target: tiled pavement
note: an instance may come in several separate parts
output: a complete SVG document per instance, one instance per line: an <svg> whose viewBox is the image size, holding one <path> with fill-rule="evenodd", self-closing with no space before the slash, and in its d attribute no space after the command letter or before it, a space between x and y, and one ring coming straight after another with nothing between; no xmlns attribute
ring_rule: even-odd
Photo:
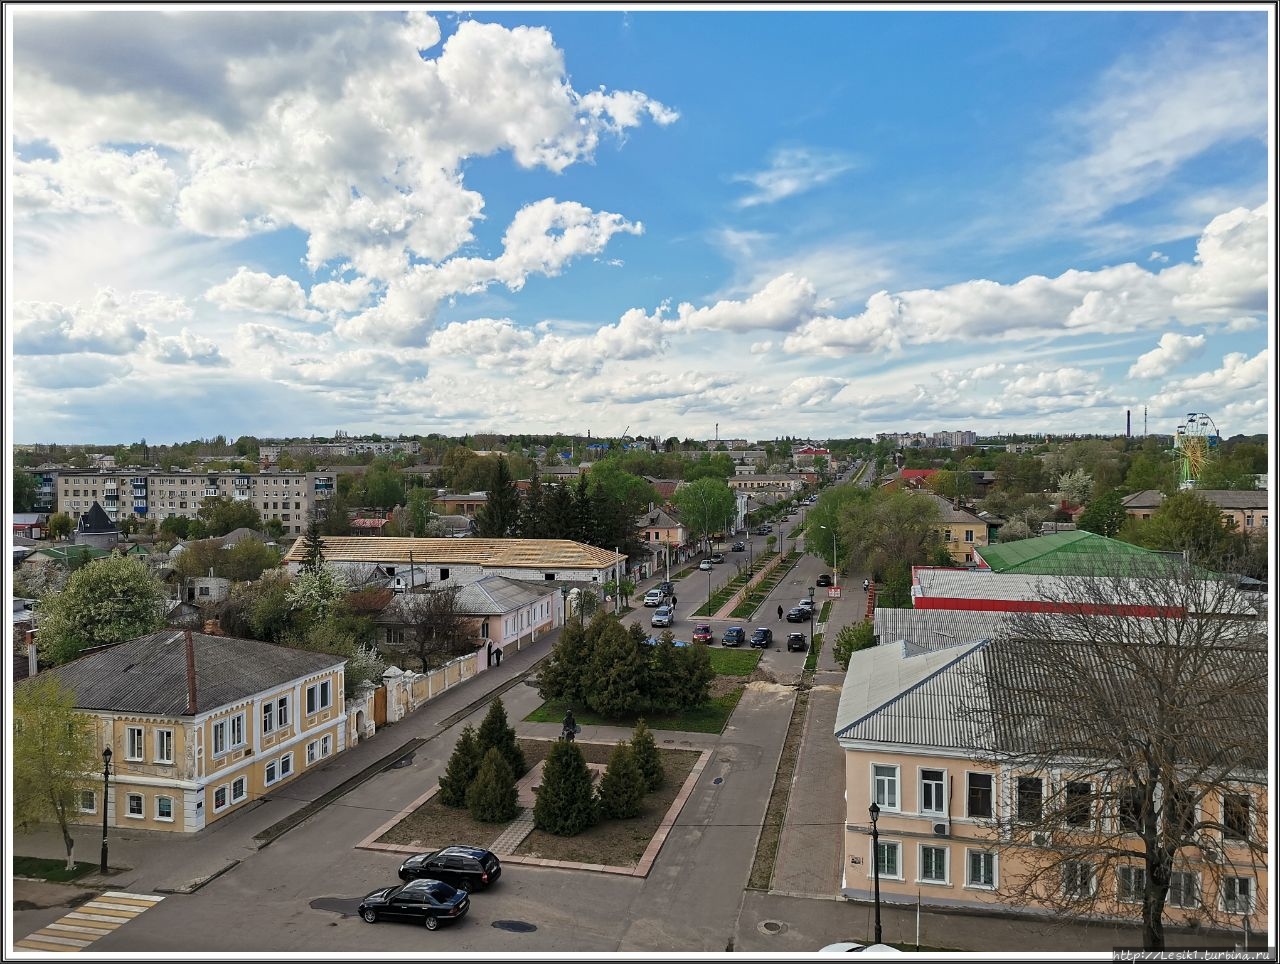
<svg viewBox="0 0 1280 964"><path fill-rule="evenodd" d="M15 948L29 950L63 952L79 952L92 945L95 941L141 914L164 898L157 895L147 895L116 891L107 891L97 898L84 903L58 920L14 943Z"/></svg>

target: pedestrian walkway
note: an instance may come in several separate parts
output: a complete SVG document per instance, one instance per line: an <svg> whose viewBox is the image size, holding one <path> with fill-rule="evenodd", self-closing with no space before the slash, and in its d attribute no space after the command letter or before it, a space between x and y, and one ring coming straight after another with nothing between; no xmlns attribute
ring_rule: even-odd
<svg viewBox="0 0 1280 964"><path fill-rule="evenodd" d="M147 895L116 891L108 891L97 898L86 902L56 921L16 942L15 948L30 950L60 952L80 952L102 937L143 913L165 898L157 895Z"/></svg>
<svg viewBox="0 0 1280 964"><path fill-rule="evenodd" d="M523 808L516 818L489 848L493 852L500 855L509 855L514 853L516 849L524 840L534 828L534 813L532 808Z"/></svg>

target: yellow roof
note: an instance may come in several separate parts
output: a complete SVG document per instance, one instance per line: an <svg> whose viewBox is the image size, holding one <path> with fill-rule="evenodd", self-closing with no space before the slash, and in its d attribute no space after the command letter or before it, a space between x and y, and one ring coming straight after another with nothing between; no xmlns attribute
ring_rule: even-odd
<svg viewBox="0 0 1280 964"><path fill-rule="evenodd" d="M413 564L444 565L470 565L492 568L563 568L600 569L624 560L623 555L570 540L449 538L410 538L321 536L322 554L329 562L396 563ZM302 562L306 555L306 539L298 539L285 556L284 563Z"/></svg>

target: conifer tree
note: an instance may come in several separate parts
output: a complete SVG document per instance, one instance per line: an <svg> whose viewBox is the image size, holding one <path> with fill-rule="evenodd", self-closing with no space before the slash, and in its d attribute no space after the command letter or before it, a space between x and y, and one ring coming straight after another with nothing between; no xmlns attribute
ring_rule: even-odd
<svg viewBox="0 0 1280 964"><path fill-rule="evenodd" d="M447 764L445 773L440 777L440 802L447 806L458 808L465 806L467 791L479 770L482 760L482 754L479 747L474 727L468 724L462 731L452 754Z"/></svg>
<svg viewBox="0 0 1280 964"><path fill-rule="evenodd" d="M601 620L601 633L591 653L584 677L584 699L589 707L603 716L615 719L626 716L641 709L646 698L644 688L650 648L642 642L644 635L641 627L634 627L638 632L630 632L614 619Z"/></svg>
<svg viewBox="0 0 1280 964"><path fill-rule="evenodd" d="M519 810L517 790L513 773L503 754L496 747L488 749L477 774L466 793L466 804L473 819L483 822L501 822L513 820Z"/></svg>
<svg viewBox="0 0 1280 964"><path fill-rule="evenodd" d="M598 807L590 774L581 751L576 744L559 741L554 744L544 765L541 787L538 791L534 811L535 827L558 836L573 836L595 825L598 820Z"/></svg>
<svg viewBox="0 0 1280 964"><path fill-rule="evenodd" d="M648 790L654 790L660 787L666 778L660 754L656 746L656 742L652 733L648 728L644 720L640 719L635 726L630 744L636 764L643 777Z"/></svg>
<svg viewBox="0 0 1280 964"><path fill-rule="evenodd" d="M642 808L646 790L645 779L638 766L630 746L623 741L615 747L599 787L599 807L602 816L613 819L626 819L638 816Z"/></svg>
<svg viewBox="0 0 1280 964"><path fill-rule="evenodd" d="M708 647L698 646L690 646L677 650L679 674L681 684L680 705L683 709L700 706L710 699L710 685L715 676Z"/></svg>
<svg viewBox="0 0 1280 964"><path fill-rule="evenodd" d="M523 753L519 747L514 729L509 725L504 705L500 697L493 700L477 734L477 741L481 758L489 748L496 748L505 758L514 775L518 778L528 772Z"/></svg>

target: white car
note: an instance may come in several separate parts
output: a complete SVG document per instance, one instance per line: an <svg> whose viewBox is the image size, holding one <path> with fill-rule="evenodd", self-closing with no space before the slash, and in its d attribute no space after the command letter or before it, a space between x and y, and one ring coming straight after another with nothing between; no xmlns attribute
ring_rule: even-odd
<svg viewBox="0 0 1280 964"><path fill-rule="evenodd" d="M662 605L666 598L661 589L655 588L648 591L644 597L643 601L643 605L647 607L657 607Z"/></svg>
<svg viewBox="0 0 1280 964"><path fill-rule="evenodd" d="M699 564L699 569L705 571L709 571L713 569L713 564L710 559L703 559Z"/></svg>

